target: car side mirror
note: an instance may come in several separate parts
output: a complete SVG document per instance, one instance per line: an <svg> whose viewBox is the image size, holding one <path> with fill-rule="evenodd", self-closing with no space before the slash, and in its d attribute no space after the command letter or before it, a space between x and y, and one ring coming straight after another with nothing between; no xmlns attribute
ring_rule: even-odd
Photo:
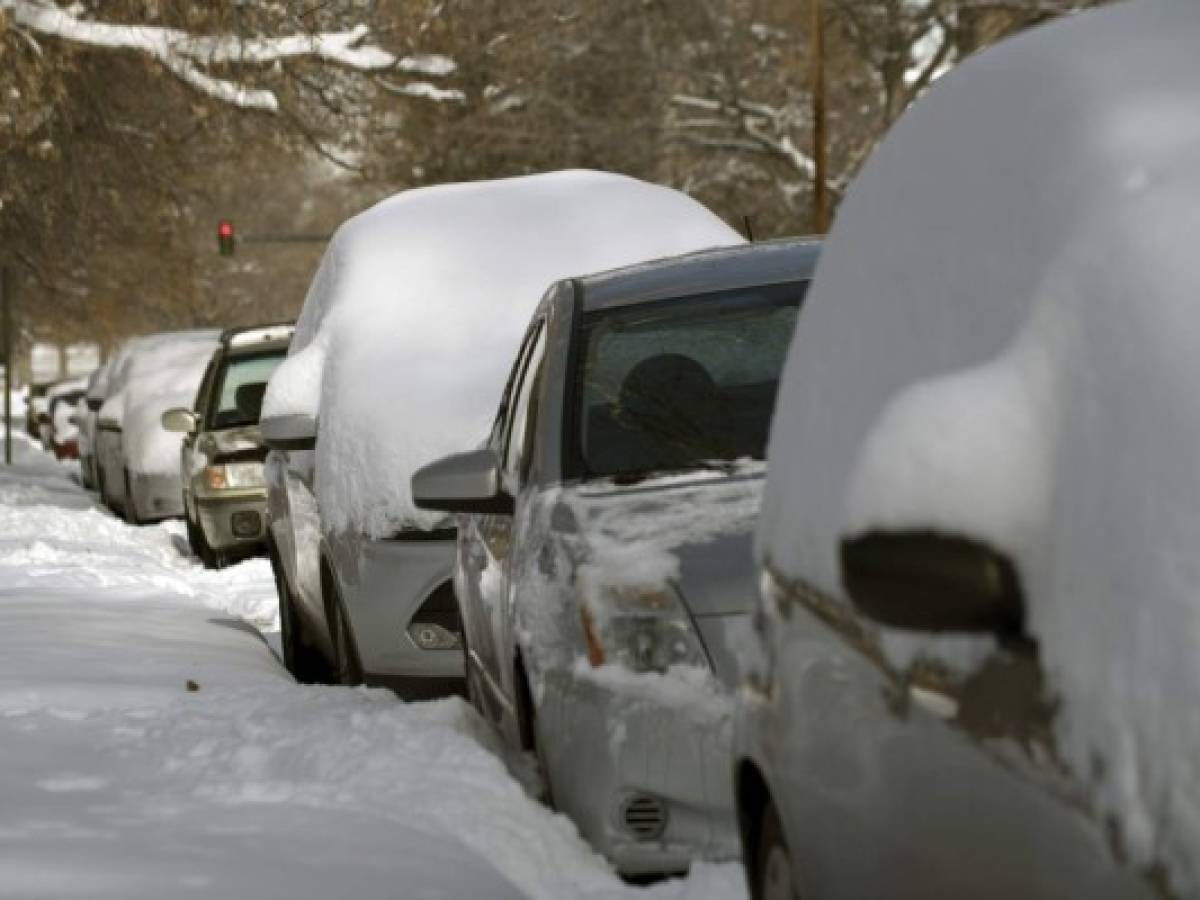
<svg viewBox="0 0 1200 900"><path fill-rule="evenodd" d="M317 420L305 414L289 414L280 416L274 416L262 419L260 425L263 441L271 449L281 451L289 451L312 450L316 446L317 432Z"/></svg>
<svg viewBox="0 0 1200 900"><path fill-rule="evenodd" d="M874 531L841 541L842 581L853 603L867 616L885 625L911 630L1020 634L1024 623L1024 603L1017 571L1007 556L978 541L926 531Z"/></svg>
<svg viewBox="0 0 1200 900"><path fill-rule="evenodd" d="M94 412L98 412L102 406L105 398L97 397L88 397L86 401L87 407L90 410Z"/></svg>
<svg viewBox="0 0 1200 900"><path fill-rule="evenodd" d="M198 421L194 412L184 408L171 408L162 413L161 418L162 427L167 431L188 434L194 433L197 429Z"/></svg>
<svg viewBox="0 0 1200 900"><path fill-rule="evenodd" d="M511 515L514 510L514 499L500 487L500 466L491 447L449 456L423 467L413 475L411 483L413 502L418 508L455 513L465 513Z"/></svg>

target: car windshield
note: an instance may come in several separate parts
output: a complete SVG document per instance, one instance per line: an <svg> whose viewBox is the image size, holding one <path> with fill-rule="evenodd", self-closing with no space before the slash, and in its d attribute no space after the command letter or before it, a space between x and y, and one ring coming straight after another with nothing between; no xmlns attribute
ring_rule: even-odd
<svg viewBox="0 0 1200 900"><path fill-rule="evenodd" d="M763 459L778 382L807 281L740 289L683 300L661 301L600 311L585 316L581 333L581 351L576 393L579 461L584 476L639 477L654 472L720 466L740 458Z"/></svg>
<svg viewBox="0 0 1200 900"><path fill-rule="evenodd" d="M264 353L232 357L225 362L219 375L209 418L208 428L217 429L254 425L259 421L262 401L267 382L275 369L285 357L286 349L281 349Z"/></svg>

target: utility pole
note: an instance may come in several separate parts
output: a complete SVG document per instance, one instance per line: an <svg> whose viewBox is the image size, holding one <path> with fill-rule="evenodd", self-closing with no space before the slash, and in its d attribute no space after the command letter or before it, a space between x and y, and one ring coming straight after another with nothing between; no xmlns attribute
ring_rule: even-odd
<svg viewBox="0 0 1200 900"><path fill-rule="evenodd" d="M13 357L12 318L11 306L14 302L13 291L13 282L8 265L0 264L0 328L3 334L3 356L5 368L3 407L4 425L4 460L7 465L12 465L12 440L11 399L14 365Z"/></svg>
<svg viewBox="0 0 1200 900"><path fill-rule="evenodd" d="M809 0L810 10L810 78L812 133L812 156L814 167L812 195L812 231L820 235L826 232L828 224L827 162L826 155L826 115L824 65L824 49L821 0Z"/></svg>

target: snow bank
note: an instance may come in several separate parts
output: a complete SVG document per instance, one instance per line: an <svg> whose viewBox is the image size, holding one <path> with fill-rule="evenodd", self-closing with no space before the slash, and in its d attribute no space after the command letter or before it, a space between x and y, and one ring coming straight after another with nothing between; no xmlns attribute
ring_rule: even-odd
<svg viewBox="0 0 1200 900"><path fill-rule="evenodd" d="M218 331L198 330L193 332L184 332L134 354L124 390L125 398L123 416L123 448L130 471L146 474L178 475L183 434L165 431L161 424L161 414L171 407L192 408L205 370L217 346Z"/></svg>
<svg viewBox="0 0 1200 900"><path fill-rule="evenodd" d="M410 475L415 469L445 454L469 449L486 436L528 320L549 284L557 279L715 246L736 244L743 240L709 211L679 192L621 176L592 172L563 172L496 181L436 186L400 193L346 222L334 236L306 297L289 355L270 381L263 415L320 414L317 479L323 521L334 529L355 528L379 537L406 523L432 524L438 516L416 510L410 499Z"/></svg>
<svg viewBox="0 0 1200 900"><path fill-rule="evenodd" d="M1200 731L1200 500L1194 470L1200 450L1200 321L1196 314L1200 270L1194 245L1200 227L1200 53L1200 5L1149 0L1072 17L987 50L941 79L896 126L854 183L822 256L785 372L770 447L759 552L779 570L838 593L838 538L874 527L929 528L979 537L1012 554L1019 570L1047 678L1064 703L1055 724L1062 757L1120 826L1133 863L1163 862L1183 895L1200 895Z"/></svg>
<svg viewBox="0 0 1200 900"><path fill-rule="evenodd" d="M0 769L0 895L141 898L200 896L281 898L337 894L361 898L464 898L734 900L746 896L740 865L696 865L688 877L642 889L624 884L580 838L570 821L528 796L509 772L511 761L493 729L459 699L405 705L387 691L295 685L253 628L222 613L231 612L276 606L270 567L264 559L210 572L185 555L179 523L133 529L96 508L63 467L22 439L18 466L0 468L0 740L6 765ZM260 627L278 629L277 620L250 613Z"/></svg>

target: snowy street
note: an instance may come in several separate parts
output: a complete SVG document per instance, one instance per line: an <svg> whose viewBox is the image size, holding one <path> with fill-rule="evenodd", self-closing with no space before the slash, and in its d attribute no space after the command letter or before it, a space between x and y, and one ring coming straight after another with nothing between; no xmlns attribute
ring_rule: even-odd
<svg viewBox="0 0 1200 900"><path fill-rule="evenodd" d="M512 773L530 768L522 759L507 759L486 724L459 698L406 705L384 690L297 686L274 655L278 629L276 597L269 564L261 558L210 573L189 555L181 523L131 528L104 510L77 484L77 465L58 464L22 438L14 467L0 467L0 739L5 763L0 775L0 897L342 897L727 898L746 894L740 865L697 865L688 878L642 888L626 885L578 836L572 823L530 798Z"/></svg>

